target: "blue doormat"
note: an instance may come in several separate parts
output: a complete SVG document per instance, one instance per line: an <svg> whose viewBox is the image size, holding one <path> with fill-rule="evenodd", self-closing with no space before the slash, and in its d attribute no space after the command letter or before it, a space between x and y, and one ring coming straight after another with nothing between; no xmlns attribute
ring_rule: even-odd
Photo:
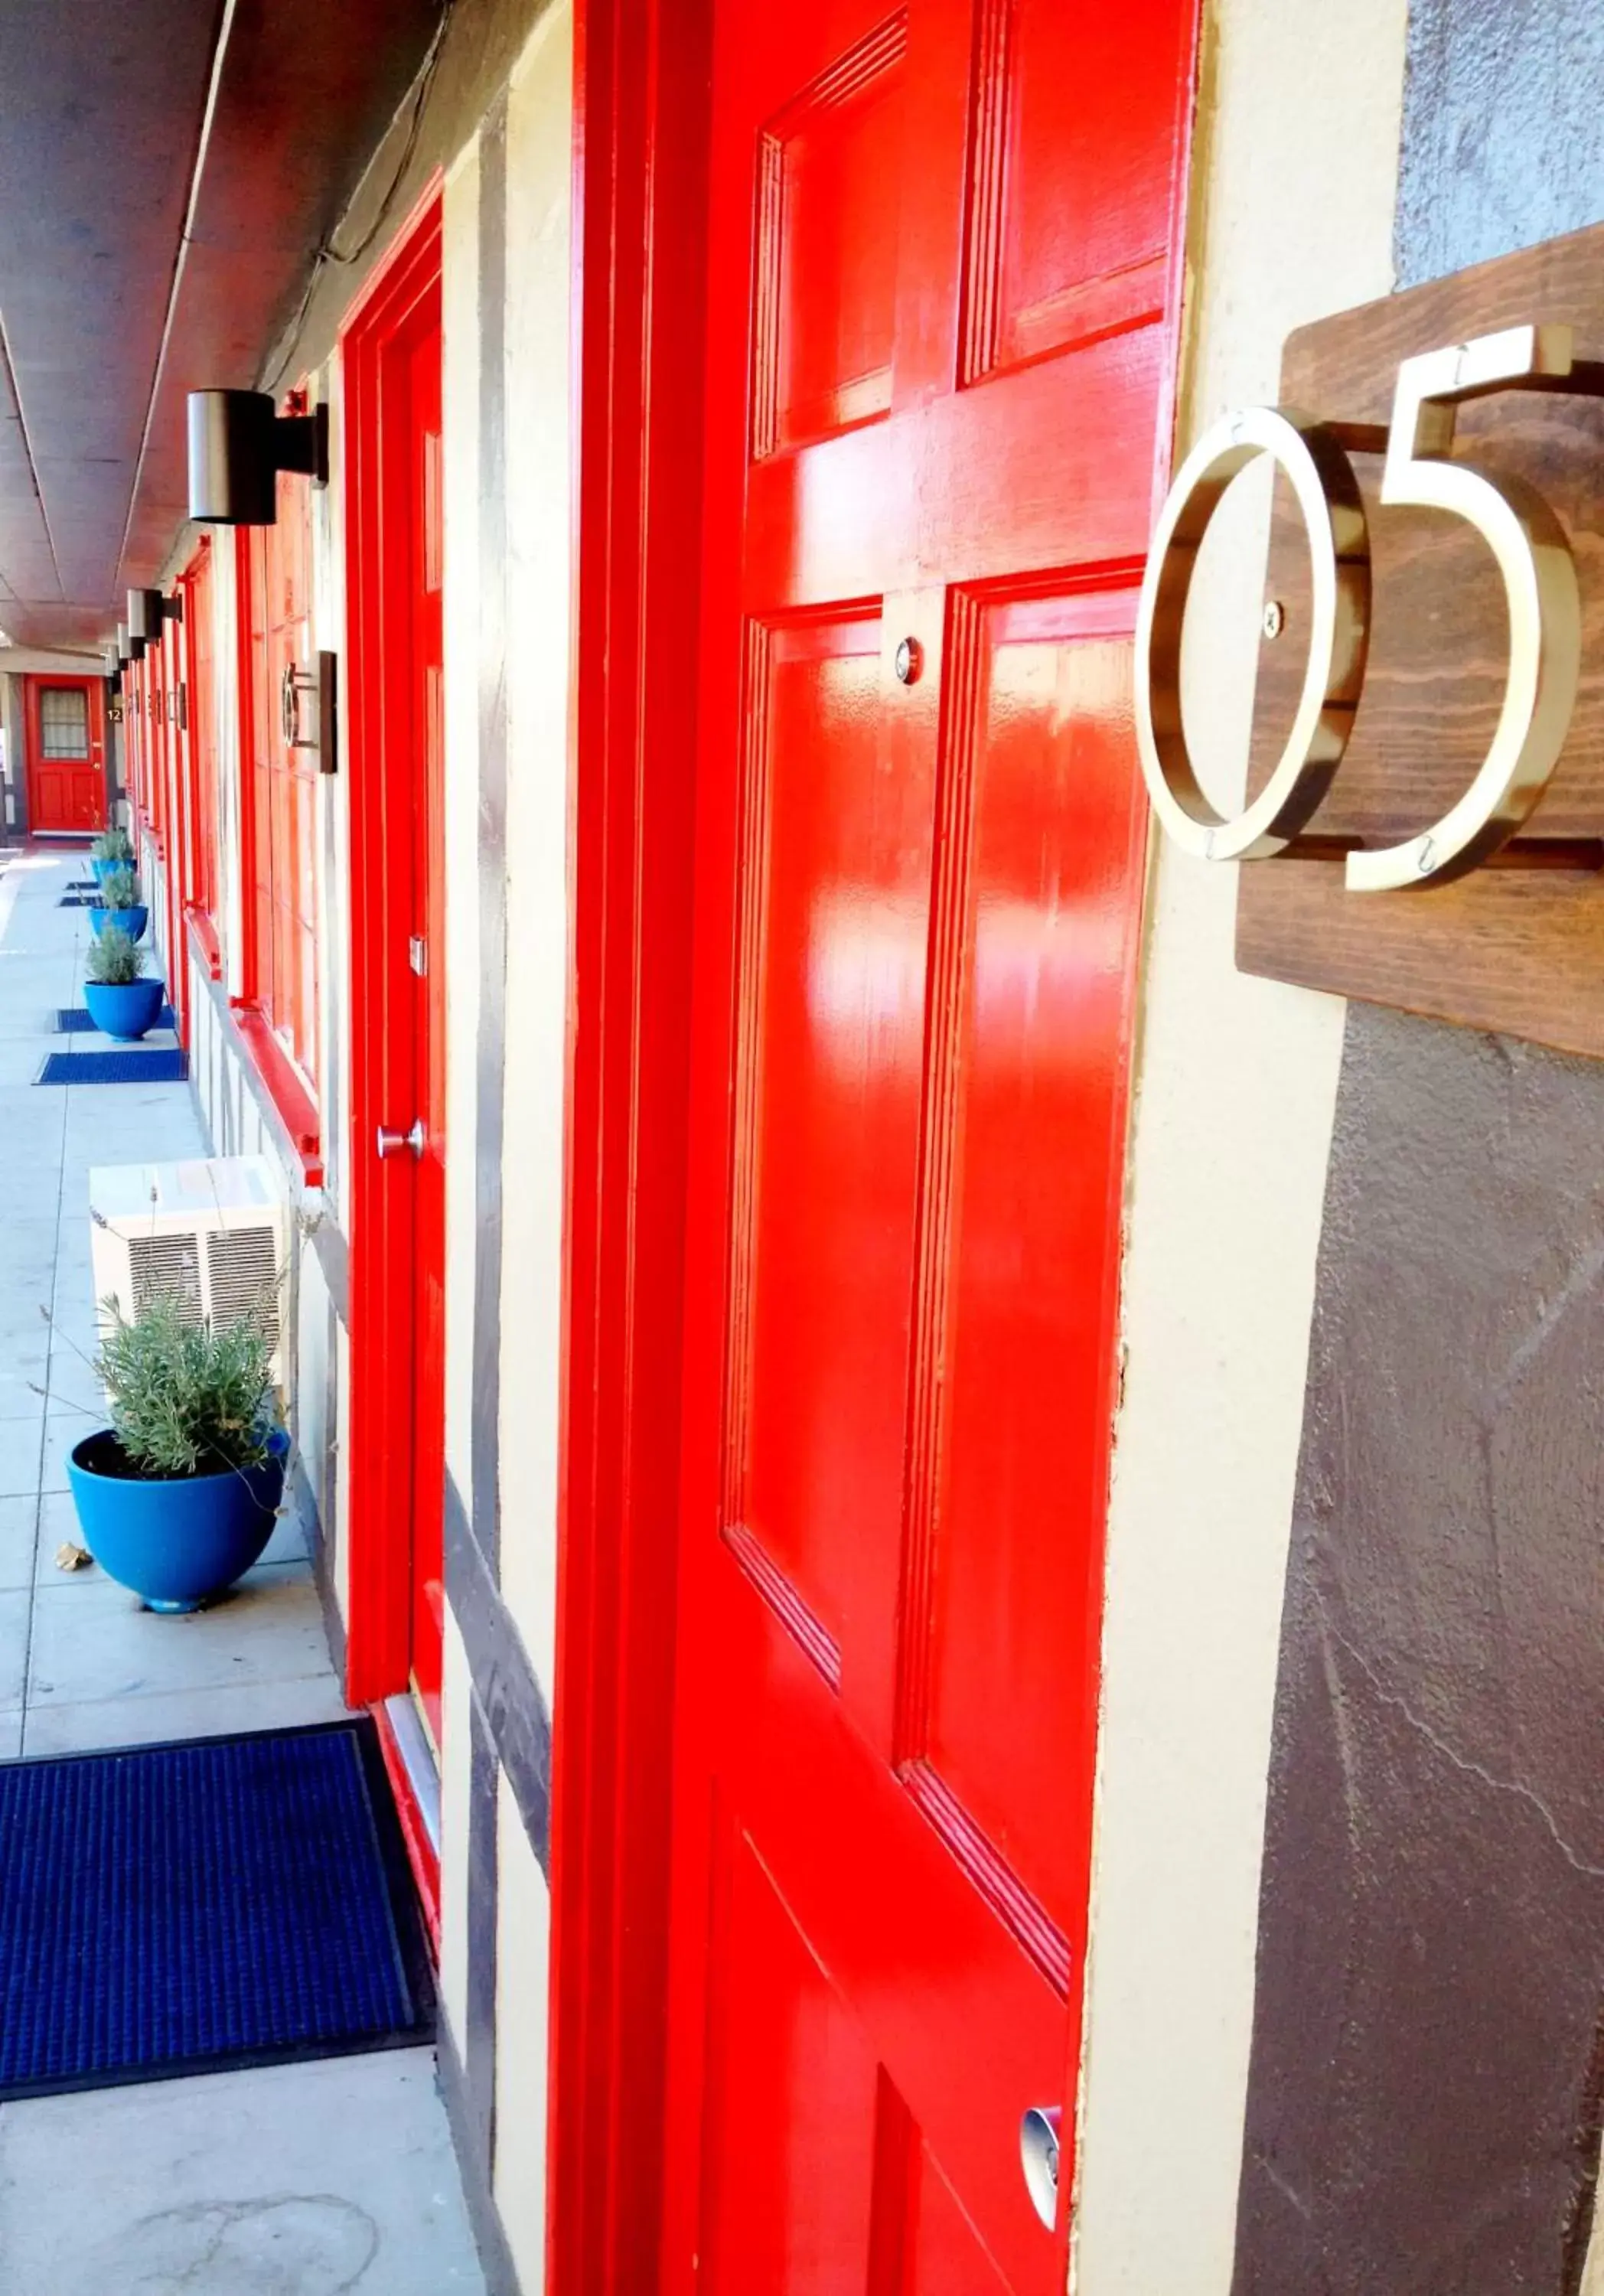
<svg viewBox="0 0 1604 2296"><path fill-rule="evenodd" d="M53 1027L56 1033L94 1033L95 1023L82 1005L70 1008L59 1008L54 1014ZM154 1026L159 1029L173 1029L176 1026L176 1017L170 1004L166 1004Z"/></svg>
<svg viewBox="0 0 1604 2296"><path fill-rule="evenodd" d="M373 1725L366 1719L7 1765L0 1769L0 2100L419 2044L432 2037L435 1997L430 1959Z"/></svg>
<svg viewBox="0 0 1604 2296"><path fill-rule="evenodd" d="M70 891L62 895L58 901L58 906L66 908L84 907L99 905L99 894L97 889L94 892L84 891Z"/></svg>
<svg viewBox="0 0 1604 2296"><path fill-rule="evenodd" d="M138 1084L186 1081L188 1075L188 1054L182 1048L135 1048L126 1051L53 1053L47 1056L35 1082L41 1085Z"/></svg>

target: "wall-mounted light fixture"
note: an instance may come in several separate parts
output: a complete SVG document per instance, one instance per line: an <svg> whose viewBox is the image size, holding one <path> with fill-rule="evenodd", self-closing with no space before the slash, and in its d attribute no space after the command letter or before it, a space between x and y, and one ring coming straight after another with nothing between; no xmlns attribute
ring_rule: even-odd
<svg viewBox="0 0 1604 2296"><path fill-rule="evenodd" d="M183 603L181 598L166 596L158 588L131 588L127 592L127 627L131 637L152 644L160 643L165 622L181 623L183 619Z"/></svg>
<svg viewBox="0 0 1604 2296"><path fill-rule="evenodd" d="M142 660L145 650L144 639L132 636L127 624L118 625L117 645L119 660L124 666Z"/></svg>
<svg viewBox="0 0 1604 2296"><path fill-rule="evenodd" d="M195 521L228 525L270 525L276 522L276 477L282 472L300 472L322 486L328 480L328 414L324 405L305 414L280 415L270 394L236 390L207 390L188 394L189 515Z"/></svg>
<svg viewBox="0 0 1604 2296"><path fill-rule="evenodd" d="M105 646L102 650L103 674L109 681L116 682L121 677L122 658L118 644L114 643Z"/></svg>

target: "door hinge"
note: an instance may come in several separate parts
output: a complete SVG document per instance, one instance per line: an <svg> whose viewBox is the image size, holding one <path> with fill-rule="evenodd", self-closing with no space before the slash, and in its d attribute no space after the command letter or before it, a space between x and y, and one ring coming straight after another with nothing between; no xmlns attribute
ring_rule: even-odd
<svg viewBox="0 0 1604 2296"><path fill-rule="evenodd" d="M411 969L414 974L421 978L426 977L428 971L428 950L426 939L421 935L414 935L409 938L408 949L408 959Z"/></svg>

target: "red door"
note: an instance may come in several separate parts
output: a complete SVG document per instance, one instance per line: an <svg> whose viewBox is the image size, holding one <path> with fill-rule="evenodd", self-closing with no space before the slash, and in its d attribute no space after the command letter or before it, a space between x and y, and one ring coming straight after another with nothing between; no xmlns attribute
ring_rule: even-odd
<svg viewBox="0 0 1604 2296"><path fill-rule="evenodd" d="M1056 2296L1064 2287L1084 1951L1126 1078L1144 844L1128 691L1135 591L1167 426L1193 19L1187 1L836 0L779 10L725 0L715 8L705 554L685 1427L665 2284L709 2296ZM1060 2172L1038 2215L1021 2160L1031 2111L1062 2115Z"/></svg>
<svg viewBox="0 0 1604 2296"><path fill-rule="evenodd" d="M405 448L408 463L408 600L413 791L411 927L405 939L412 995L412 1100L424 1143L416 1164L412 1267L414 1283L411 1594L411 1676L438 1748L440 1732L444 1595L442 1521L444 1468L445 1267L444 744L443 683L443 348L438 301L426 310L399 350L397 382L406 391Z"/></svg>
<svg viewBox="0 0 1604 2296"><path fill-rule="evenodd" d="M103 698L100 681L31 675L25 678L29 823L31 834L94 835L104 826L107 808L103 724Z"/></svg>
<svg viewBox="0 0 1604 2296"><path fill-rule="evenodd" d="M348 1695L366 1702L411 1685L438 1748L443 1628L444 1344L446 1095L445 1086L442 348L438 200L371 287L343 336L350 487L351 779L367 796L352 824L354 1056L353 1418L367 1434L354 1448L364 1463L353 1492L353 1608Z"/></svg>
<svg viewBox="0 0 1604 2296"><path fill-rule="evenodd" d="M160 723L159 740L165 784L165 870L162 938L169 1000L174 1006L180 1041L187 1041L187 984L183 937L183 909L190 867L189 749L181 710L184 634L181 625L164 619L160 644L147 652L155 663L153 677Z"/></svg>

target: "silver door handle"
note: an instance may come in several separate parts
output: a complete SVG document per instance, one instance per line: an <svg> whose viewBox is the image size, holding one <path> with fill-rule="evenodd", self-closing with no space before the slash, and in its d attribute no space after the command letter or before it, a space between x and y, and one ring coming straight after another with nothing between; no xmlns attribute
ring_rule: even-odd
<svg viewBox="0 0 1604 2296"><path fill-rule="evenodd" d="M1022 2169L1029 2197L1038 2217L1051 2231L1056 2225L1059 2179L1060 2109L1056 2107L1030 2107L1021 2117L1019 2139Z"/></svg>
<svg viewBox="0 0 1604 2296"><path fill-rule="evenodd" d="M423 1121L420 1117L406 1132L379 1128L376 1136L376 1152L381 1160L408 1150L415 1159L421 1159L426 1144L426 1135Z"/></svg>

